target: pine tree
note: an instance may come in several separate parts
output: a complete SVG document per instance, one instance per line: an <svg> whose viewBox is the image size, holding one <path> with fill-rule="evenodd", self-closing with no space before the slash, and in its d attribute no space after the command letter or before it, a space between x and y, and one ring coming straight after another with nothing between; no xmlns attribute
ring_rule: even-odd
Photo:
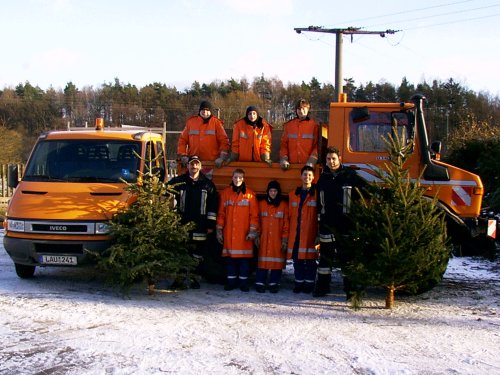
<svg viewBox="0 0 500 375"><path fill-rule="evenodd" d="M395 292L401 290L414 293L430 289L440 281L446 269L450 253L445 226L444 215L436 206L436 201L424 197L425 189L420 184L420 178L415 181L410 180L409 172L404 166L412 146L406 143L404 137L399 137L396 131L386 141L391 161L383 169L375 170L376 175L383 181L383 188L371 190L363 196L361 200L354 204L349 218L355 223L354 228L344 246L351 256L351 260L343 271L354 285L384 287L386 291L386 308L392 308L394 304ZM358 293L353 303L359 302L362 295Z"/></svg>
<svg viewBox="0 0 500 375"><path fill-rule="evenodd" d="M133 284L144 281L148 282L149 294L153 293L155 280L171 274L174 278L177 274L189 272L196 266L196 261L188 254L188 231L193 228L193 224L182 225L180 216L173 209L173 196L169 187L162 183L158 175L149 173L135 184L130 184L125 188L138 200L127 209L117 214L111 221L113 241L112 246L99 256L97 267L104 272L111 284L120 288L122 292L127 293Z"/></svg>

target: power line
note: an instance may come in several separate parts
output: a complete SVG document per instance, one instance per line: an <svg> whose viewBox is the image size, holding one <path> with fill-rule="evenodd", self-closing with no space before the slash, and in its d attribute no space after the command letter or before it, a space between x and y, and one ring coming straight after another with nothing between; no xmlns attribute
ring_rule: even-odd
<svg viewBox="0 0 500 375"><path fill-rule="evenodd" d="M372 19L378 19L402 14L406 14L411 12L415 12L427 10L437 8L445 7L458 4L470 2L473 0L463 0L465 1L461 1L450 3L432 6L407 10L397 12L388 14L368 17L348 21L345 23L359 23L360 21L364 21Z"/></svg>
<svg viewBox="0 0 500 375"><path fill-rule="evenodd" d="M354 27L342 28L324 29L323 27L315 26L310 26L307 28L293 28L299 35L303 32L312 32L331 33L336 34L336 52L335 75L335 88L337 92L337 101L341 101L341 94L343 94L342 73L342 51L343 35L346 34L350 35L359 34L375 34L384 37L388 34L393 34L399 31L394 30L374 31L361 30L361 28Z"/></svg>
<svg viewBox="0 0 500 375"><path fill-rule="evenodd" d="M426 28L434 27L451 24L465 22L471 21L488 18L499 16L500 16L500 12L496 14L490 15L477 17L473 18L469 18L456 20L440 23L421 26L417 26L409 28L404 29L404 31L421 29Z"/></svg>
<svg viewBox="0 0 500 375"><path fill-rule="evenodd" d="M418 21L424 19L428 19L438 17L451 15L455 14L459 14L467 12L485 9L496 7L500 7L500 3L495 5L466 9L455 11L424 16L416 18L414 17L407 19L398 20L395 22L393 22L393 24L397 24L404 23L411 21ZM381 25L379 24L375 24L373 25L368 26L370 27L375 27ZM486 16L490 18L491 15ZM408 28L404 29L408 31Z"/></svg>

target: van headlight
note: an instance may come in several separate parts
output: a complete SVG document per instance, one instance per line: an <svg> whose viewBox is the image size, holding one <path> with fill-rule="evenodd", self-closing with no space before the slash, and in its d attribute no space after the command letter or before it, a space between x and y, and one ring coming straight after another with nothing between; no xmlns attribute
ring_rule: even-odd
<svg viewBox="0 0 500 375"><path fill-rule="evenodd" d="M109 234L111 230L111 226L109 223L105 222L99 222L101 223L96 223L96 234Z"/></svg>
<svg viewBox="0 0 500 375"><path fill-rule="evenodd" d="M25 222L21 220L7 219L7 229L8 231L19 232L24 232L25 230Z"/></svg>

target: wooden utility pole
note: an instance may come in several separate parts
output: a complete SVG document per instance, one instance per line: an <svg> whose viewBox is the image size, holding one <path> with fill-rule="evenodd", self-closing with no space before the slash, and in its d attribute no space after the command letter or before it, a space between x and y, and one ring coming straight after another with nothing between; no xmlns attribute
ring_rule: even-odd
<svg viewBox="0 0 500 375"><path fill-rule="evenodd" d="M352 34L375 34L383 37L387 34L393 34L398 31L393 30L379 31L371 31L361 30L361 28L351 27L345 28L325 29L319 26L310 26L306 28L293 28L299 34L302 32L313 32L332 33L336 34L336 50L335 73L335 89L337 92L337 97L335 101L341 101L341 96L343 93L342 58L342 52L343 34L350 34L352 39Z"/></svg>

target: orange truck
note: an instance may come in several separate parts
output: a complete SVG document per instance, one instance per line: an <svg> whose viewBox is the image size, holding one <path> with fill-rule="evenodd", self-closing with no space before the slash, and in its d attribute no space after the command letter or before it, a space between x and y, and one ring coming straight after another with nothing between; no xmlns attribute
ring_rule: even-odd
<svg viewBox="0 0 500 375"><path fill-rule="evenodd" d="M439 207L446 213L448 232L456 247L471 246L475 239L484 239L494 245L490 239L495 236L496 221L481 217L481 207L484 190L479 176L439 160L441 146L440 142L429 143L423 109L425 98L421 95L415 95L410 103L361 103L342 101L330 104L329 123L321 128L320 160L325 160L324 149L328 146L336 146L340 150L343 163L354 168L361 177L370 182L379 182L372 170L383 167L389 158L383 139L396 127L399 135L403 134L408 141L412 143L412 151L406 165L410 171L411 179L418 179L423 172L421 184L427 188L426 195L430 197L437 197ZM204 170L211 175L219 191L231 181L231 173L234 168L239 167L245 170L247 184L259 194L265 194L267 183L274 178L280 182L283 192L287 193L301 184L299 176L302 165L292 165L291 169L285 172L281 171L277 162L270 169L265 163L232 162L230 168L214 169L211 164ZM316 178L319 177L321 167L317 165Z"/></svg>
<svg viewBox="0 0 500 375"><path fill-rule="evenodd" d="M40 135L30 155L22 179L18 182L17 170L11 170L8 183L16 189L8 204L4 224L4 247L14 263L17 275L22 278L29 278L33 276L36 266L79 266L90 262L87 250L99 252L110 246L110 230L109 221L116 212L132 203L134 199L125 189L125 181L134 183L142 173L152 167L164 174L166 169L163 135L142 130L103 130L103 121L97 121L96 130L52 131ZM145 163L144 160L155 160L155 164Z"/></svg>

